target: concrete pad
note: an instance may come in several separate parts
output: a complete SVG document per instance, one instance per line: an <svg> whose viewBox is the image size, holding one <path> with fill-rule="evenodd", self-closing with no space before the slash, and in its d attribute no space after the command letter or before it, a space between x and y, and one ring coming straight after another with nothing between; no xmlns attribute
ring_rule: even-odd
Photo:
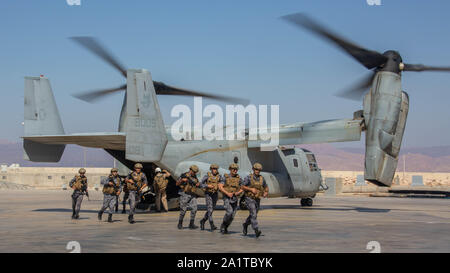
<svg viewBox="0 0 450 273"><path fill-rule="evenodd" d="M378 241L381 246L381 252L450 252L450 199L374 198L362 196L329 196L321 195L315 198L313 207L301 207L298 199L278 198L262 200L262 209L258 215L258 219L263 235L257 239L250 228L248 237L241 234L242 223L248 215L247 211L238 211L235 220L229 228L231 234L225 235L215 232L187 229L187 222L183 230L176 229L179 211L171 211L167 213L140 213L135 216L137 223L133 225L127 224L127 215L115 214L113 224L97 220L97 212L102 202L102 192L91 192L91 201L84 200L79 220L71 220L71 191L53 190L37 190L29 191L5 190L0 193L0 252L69 252L66 248L69 241L80 242L81 252L286 252L369 252L366 248L369 241ZM214 214L215 224L219 225L224 214L221 199ZM204 199L199 199L199 211L197 215L197 223L205 212Z"/></svg>

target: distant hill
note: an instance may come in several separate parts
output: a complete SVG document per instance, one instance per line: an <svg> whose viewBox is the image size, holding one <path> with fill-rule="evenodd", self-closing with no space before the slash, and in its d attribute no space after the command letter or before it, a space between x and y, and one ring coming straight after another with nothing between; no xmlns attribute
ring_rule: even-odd
<svg viewBox="0 0 450 273"><path fill-rule="evenodd" d="M312 151L316 156L320 168L324 170L347 171L364 171L364 149L354 148L337 148L331 144L312 144L310 145L298 145L298 146ZM17 163L22 166L49 167L77 167L84 166L84 161L83 148L76 145L67 145L64 153L60 162L56 163L36 163L27 161L23 159L23 154L22 143L13 143L9 141L0 139L0 164L9 164ZM402 154L406 154L406 171L415 172L450 172L450 146L424 148L423 147L402 149ZM113 164L113 158L102 149L97 149L85 148L86 152L86 165L89 167L111 167ZM401 156L398 167L398 171L403 171L403 158Z"/></svg>
<svg viewBox="0 0 450 273"><path fill-rule="evenodd" d="M84 153L82 147L75 145L67 145L60 162L56 163L39 163L27 161L23 159L23 152L22 143L8 143L5 141L0 141L0 164L9 164L17 163L22 166L31 167L77 167L84 166ZM85 148L86 152L86 167L111 167L113 164L113 158L107 153L104 150L100 149Z"/></svg>
<svg viewBox="0 0 450 273"><path fill-rule="evenodd" d="M432 157L434 158L441 157L449 156L450 154L450 146L435 146L433 147L428 147L402 148L400 154L400 155L407 154L420 154ZM364 149L362 148L341 148L341 150L352 153L364 154Z"/></svg>
<svg viewBox="0 0 450 273"><path fill-rule="evenodd" d="M442 146L438 147L432 147L402 148L397 170L402 172L404 167L403 160L403 156L406 155L405 164L405 171L416 172L450 172L450 146ZM360 148L336 148L331 144L313 144L309 145L298 145L298 146L314 152L320 168L325 170L348 171L364 171L364 149Z"/></svg>

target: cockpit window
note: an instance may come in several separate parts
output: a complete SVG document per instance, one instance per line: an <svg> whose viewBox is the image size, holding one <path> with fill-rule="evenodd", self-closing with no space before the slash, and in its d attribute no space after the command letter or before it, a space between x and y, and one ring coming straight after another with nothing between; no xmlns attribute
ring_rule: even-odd
<svg viewBox="0 0 450 273"><path fill-rule="evenodd" d="M306 154L309 165L311 171L317 171L318 169L317 163L315 158L314 154Z"/></svg>
<svg viewBox="0 0 450 273"><path fill-rule="evenodd" d="M293 159L293 163L294 167L298 167L298 160L297 159Z"/></svg>
<svg viewBox="0 0 450 273"><path fill-rule="evenodd" d="M316 160L314 154L306 154L307 158L309 163L316 163Z"/></svg>

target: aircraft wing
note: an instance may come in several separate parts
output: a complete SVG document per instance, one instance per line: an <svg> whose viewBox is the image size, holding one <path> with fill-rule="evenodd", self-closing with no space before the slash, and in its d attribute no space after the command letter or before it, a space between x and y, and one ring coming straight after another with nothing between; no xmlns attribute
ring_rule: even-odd
<svg viewBox="0 0 450 273"><path fill-rule="evenodd" d="M361 125L362 120L348 119L339 119L335 120L329 120L307 123L298 123L283 125L278 128L277 133L264 133L259 136L263 138L278 137L278 141L274 146L281 145L310 144L332 142L359 141L360 139L362 130ZM251 148L264 146L268 147L272 146L266 141L256 140L251 140L252 135L249 135L248 147ZM257 138L255 135L253 139Z"/></svg>
<svg viewBox="0 0 450 273"><path fill-rule="evenodd" d="M74 144L86 147L95 148L99 148L117 150L125 150L126 137L126 133L117 132L112 133L87 133L77 134L55 135L47 135L27 136L21 137L25 140L36 142L42 144Z"/></svg>

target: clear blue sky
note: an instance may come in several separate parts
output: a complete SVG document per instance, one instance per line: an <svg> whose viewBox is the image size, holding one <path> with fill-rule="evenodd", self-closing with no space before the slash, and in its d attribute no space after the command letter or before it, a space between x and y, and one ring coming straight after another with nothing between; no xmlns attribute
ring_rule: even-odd
<svg viewBox="0 0 450 273"><path fill-rule="evenodd" d="M97 104L88 104L73 98L70 94L91 89L115 86L125 82L120 74L86 51L71 42L67 37L85 35L98 37L128 68L146 68L152 72L153 79L182 87L248 98L255 104L279 104L281 123L352 117L352 113L362 107L361 103L337 98L332 94L345 88L367 73L364 67L331 45L305 31L295 28L278 18L283 15L296 12L305 12L361 45L382 52L389 49L399 50L405 62L435 65L450 65L450 1L442 0L427 1L419 0L382 0L382 6L368 6L366 0L262 1L182 1L82 0L82 6L68 6L65 0L40 1L4 0L0 10L0 71L2 102L0 109L1 132L0 138L16 141L23 133L23 77L43 74L50 78L66 132L116 131L122 96L115 95ZM410 73L403 75L403 87L410 95L410 110L404 143L407 147L450 145L450 110L448 106L450 99L450 73ZM167 122L173 121L169 116L172 105L180 103L191 104L191 99L160 96L160 103Z"/></svg>

